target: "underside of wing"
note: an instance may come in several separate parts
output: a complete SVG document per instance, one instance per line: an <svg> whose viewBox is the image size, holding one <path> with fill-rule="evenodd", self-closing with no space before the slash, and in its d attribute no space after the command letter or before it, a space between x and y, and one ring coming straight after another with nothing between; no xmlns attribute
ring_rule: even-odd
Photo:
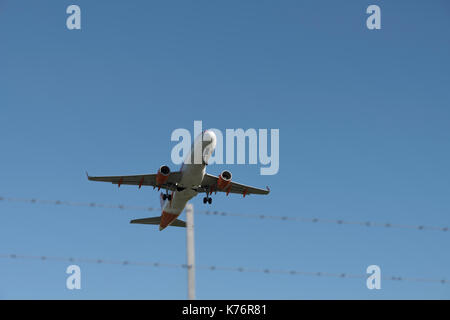
<svg viewBox="0 0 450 320"><path fill-rule="evenodd" d="M166 181L161 185L157 185L156 180L157 178L157 174L129 175L131 176L91 176L87 175L88 180L93 181L109 182L113 184L117 184L120 188L121 185L136 185L140 187L143 186L147 186L160 187L164 189L172 190L172 191L176 190L176 184L180 181L181 177L181 172L170 172L168 177Z"/></svg>
<svg viewBox="0 0 450 320"><path fill-rule="evenodd" d="M219 177L209 174L205 174L201 187L196 190L199 192L207 192L207 191L211 192L220 191L228 193L241 194L246 195L253 194L257 194L266 195L271 191L268 187L265 189L258 188L246 185L231 181L226 187L222 189L218 188L218 181Z"/></svg>

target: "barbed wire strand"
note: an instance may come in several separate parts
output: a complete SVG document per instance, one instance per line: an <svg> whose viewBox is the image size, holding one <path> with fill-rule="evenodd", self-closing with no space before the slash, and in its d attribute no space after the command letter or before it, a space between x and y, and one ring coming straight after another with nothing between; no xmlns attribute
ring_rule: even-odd
<svg viewBox="0 0 450 320"><path fill-rule="evenodd" d="M75 263L84 263L108 265L137 266L146 267L177 268L181 268L185 269L193 267L186 264L178 264L158 262L143 262L128 260L116 260L102 259L84 258L62 257L48 256L44 255L38 256L14 254L0 254L0 259L21 260L32 260L49 261ZM201 270L220 271L259 273L268 275L273 274L296 275L323 277L329 277L347 279L363 279L368 277L368 275L360 275L348 273L343 273L315 272L296 270L284 270L265 268L232 267L228 267L212 265L198 265L194 267ZM402 282L424 282L431 283L450 284L450 280L430 278L418 278L395 276L382 276L382 280L388 280Z"/></svg>
<svg viewBox="0 0 450 320"><path fill-rule="evenodd" d="M211 216L223 216L249 218L262 220L267 219L271 220L288 221L319 224L317 223L344 225L353 225L369 227L400 228L405 229L438 231L447 232L449 228L445 227L418 225L384 223L369 221L352 221L337 219L330 219L303 217L278 216L259 214L254 214L234 213L217 211L203 210L196 210L195 213ZM0 196L0 201L28 203L33 204L60 205L78 207L103 208L124 210L147 211L160 211L160 209L151 207L116 204L105 204L94 202L76 202L61 200L47 200L32 198L20 198L4 197Z"/></svg>

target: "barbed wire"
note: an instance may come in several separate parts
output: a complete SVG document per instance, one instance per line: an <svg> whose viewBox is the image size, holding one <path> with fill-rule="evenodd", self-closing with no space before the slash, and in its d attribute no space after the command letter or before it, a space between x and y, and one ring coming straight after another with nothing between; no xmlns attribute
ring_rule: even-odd
<svg viewBox="0 0 450 320"><path fill-rule="evenodd" d="M185 269L192 268L192 265L167 263L161 262L147 262L127 260L116 260L85 258L63 257L58 257L42 255L41 256L12 254L0 254L0 259L21 260L49 261L75 263L86 263L102 265L113 265L132 266ZM194 269L216 271L227 271L243 273L245 272L254 273L259 273L267 275L274 274L313 276L318 277L329 277L345 279L366 279L369 275L345 273L335 273L316 271L316 272L297 270L285 270L265 268L231 267L212 265L196 265ZM386 280L402 282L424 282L431 283L450 284L450 280L431 278L417 278L397 276L381 276L381 280Z"/></svg>
<svg viewBox="0 0 450 320"><path fill-rule="evenodd" d="M401 228L401 229L424 230L447 232L450 228L446 227L400 224L388 223L384 223L369 221L351 221L339 219L328 219L312 217L290 216L280 216L256 214L232 213L228 212L204 210L196 210L195 213L210 216L236 217L257 219L262 220L269 219L267 220L289 221L305 223L321 224L354 225L368 227ZM147 211L161 211L157 208L144 206L137 206L118 204L105 204L94 202L76 202L61 200L47 200L32 198L20 198L4 197L0 196L0 201L15 202L37 204L58 205L78 207L103 208L126 210Z"/></svg>

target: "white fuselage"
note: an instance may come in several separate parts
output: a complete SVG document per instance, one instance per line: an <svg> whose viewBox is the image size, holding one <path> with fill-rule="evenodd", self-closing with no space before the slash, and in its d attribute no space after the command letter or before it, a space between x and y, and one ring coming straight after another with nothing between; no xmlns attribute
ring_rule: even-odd
<svg viewBox="0 0 450 320"><path fill-rule="evenodd" d="M213 131L206 130L200 135L194 141L190 151L186 156L181 168L182 176L178 186L185 189L181 191L172 191L172 201L166 201L163 207L163 212L178 215L183 211L187 202L198 194L195 188L201 185L206 171L206 165L216 146L216 137Z"/></svg>

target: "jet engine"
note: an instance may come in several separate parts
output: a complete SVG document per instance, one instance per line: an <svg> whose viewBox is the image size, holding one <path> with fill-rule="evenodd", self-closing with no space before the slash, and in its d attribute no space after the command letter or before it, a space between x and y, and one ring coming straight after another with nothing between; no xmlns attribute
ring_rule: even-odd
<svg viewBox="0 0 450 320"><path fill-rule="evenodd" d="M224 170L219 176L217 181L217 185L218 189L223 190L224 190L228 187L231 182L232 176L231 172Z"/></svg>
<svg viewBox="0 0 450 320"><path fill-rule="evenodd" d="M170 173L170 169L168 166L164 165L159 168L159 169L156 176L156 184L159 185L166 183Z"/></svg>

